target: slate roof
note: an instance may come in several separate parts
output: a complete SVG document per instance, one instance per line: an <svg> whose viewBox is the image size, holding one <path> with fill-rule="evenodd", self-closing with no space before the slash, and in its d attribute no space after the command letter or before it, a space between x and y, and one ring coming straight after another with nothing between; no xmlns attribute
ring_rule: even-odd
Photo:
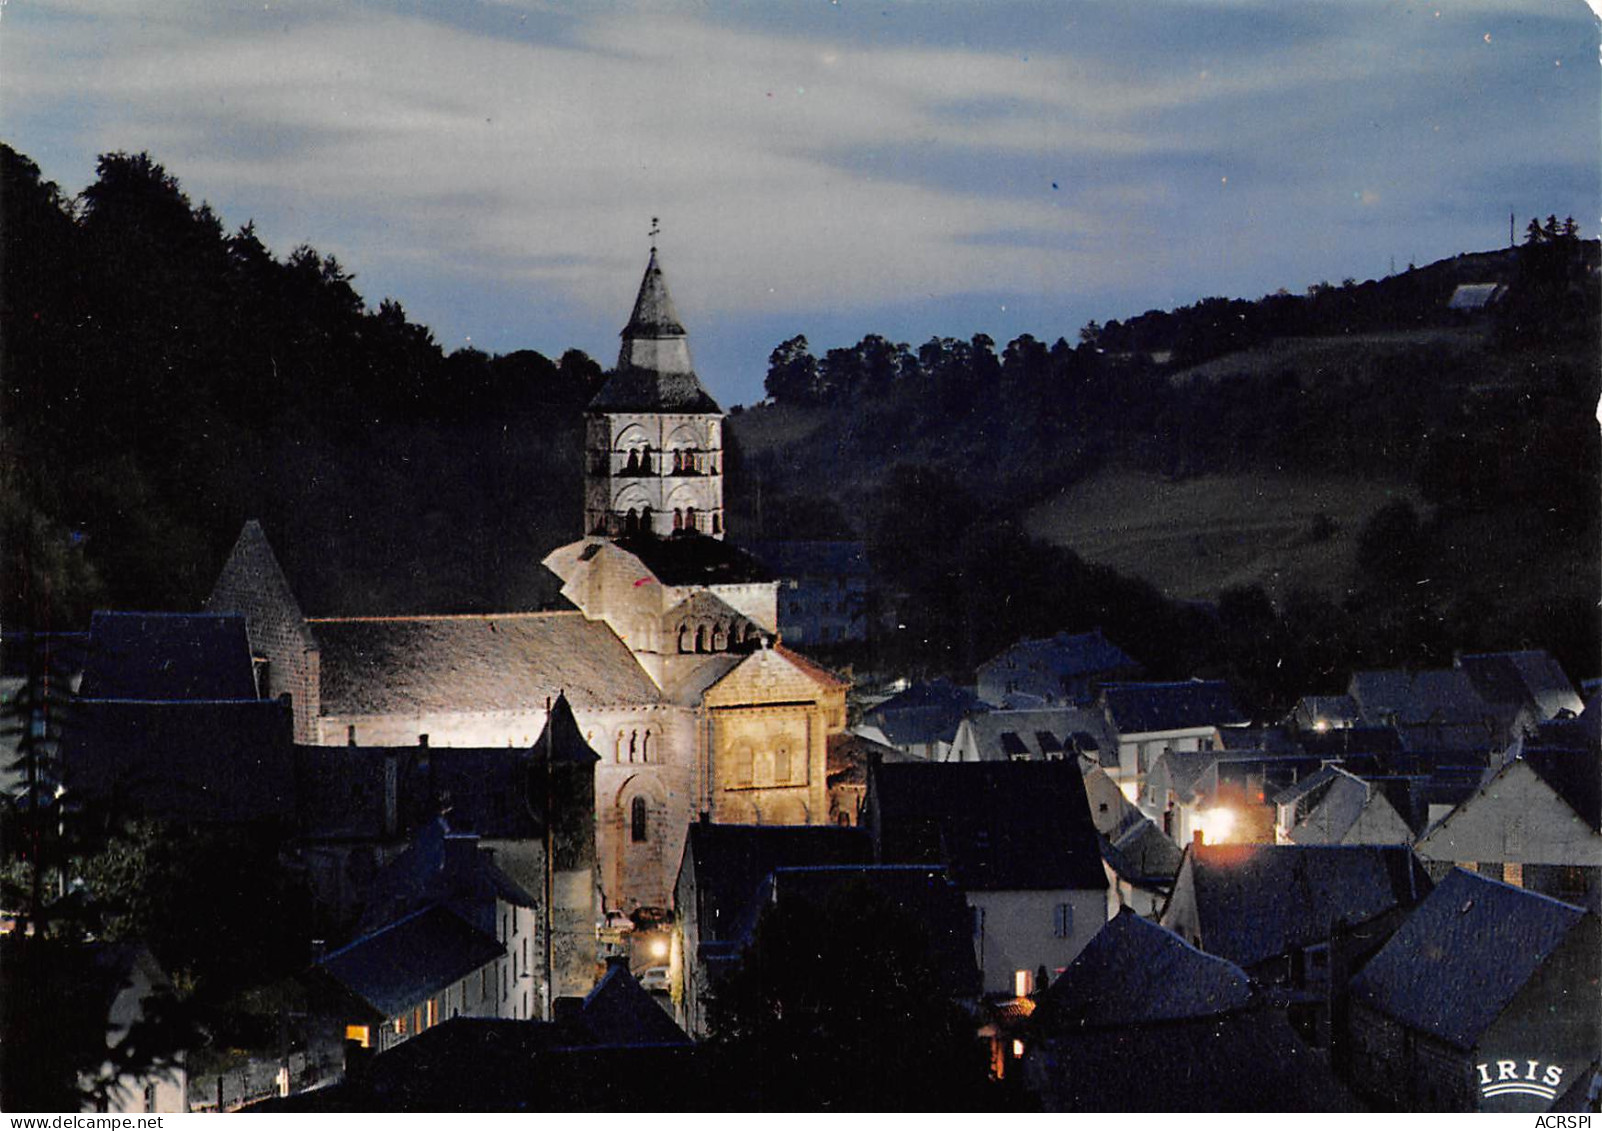
<svg viewBox="0 0 1602 1131"><path fill-rule="evenodd" d="M1596 748L1585 751L1569 751L1531 748L1524 753L1524 759L1542 780L1552 787L1570 808L1594 830L1602 829L1602 761Z"/></svg>
<svg viewBox="0 0 1602 1131"><path fill-rule="evenodd" d="M1428 877L1407 846L1193 845L1188 851L1202 944L1210 953L1226 957L1245 969L1298 948L1328 940L1331 926L1342 921L1350 925L1370 921L1390 911L1412 907L1429 891Z"/></svg>
<svg viewBox="0 0 1602 1131"><path fill-rule="evenodd" d="M149 700L255 700L257 693L244 615L228 613L206 614L119 612L98 611L93 614L80 696L86 698Z"/></svg>
<svg viewBox="0 0 1602 1131"><path fill-rule="evenodd" d="M494 615L319 619L310 622L321 644L322 712L327 715L495 711L543 711L548 701L563 693L582 709L659 702L661 693L610 628L577 612Z"/></svg>
<svg viewBox="0 0 1602 1131"><path fill-rule="evenodd" d="M504 954L504 948L495 937L477 929L445 907L434 905L406 916L326 956L316 967L384 1019L396 1016Z"/></svg>
<svg viewBox="0 0 1602 1131"><path fill-rule="evenodd" d="M1143 887L1157 887L1165 889L1171 887L1182 861L1182 851L1152 820L1135 810L1128 821L1110 837L1102 840L1102 854L1107 863L1121 879Z"/></svg>
<svg viewBox="0 0 1602 1131"><path fill-rule="evenodd" d="M876 857L888 863L945 864L958 885L966 890L1106 890L1107 882L1082 776L1075 760L1039 762L911 763L875 766L869 789L870 811L875 821Z"/></svg>
<svg viewBox="0 0 1602 1131"><path fill-rule="evenodd" d="M685 331L671 298L658 259L658 253L653 246L627 326L621 331L622 336L658 337L684 335Z"/></svg>
<svg viewBox="0 0 1602 1131"><path fill-rule="evenodd" d="M1550 719L1564 709L1578 714L1584 705L1557 661L1546 650L1524 650L1501 653L1466 655L1459 658L1458 665L1469 677L1483 699L1495 704L1528 705L1536 710L1539 720Z"/></svg>
<svg viewBox="0 0 1602 1131"><path fill-rule="evenodd" d="M316 641L310 630L304 623L299 602L258 520L250 519L244 525L222 568L212 593L203 605L207 611L229 611L244 614L250 622L260 627L283 620L299 638L301 644L308 649L316 648Z"/></svg>
<svg viewBox="0 0 1602 1131"><path fill-rule="evenodd" d="M1351 982L1352 998L1416 1030L1428 1032L1462 1049L1473 1049L1481 1035L1585 916L1584 911L1553 899L1454 868Z"/></svg>
<svg viewBox="0 0 1602 1131"><path fill-rule="evenodd" d="M1037 1000L1036 1023L1048 1034L1060 1028L1113 1027L1209 1016L1247 1007L1252 1001L1250 978L1234 963L1196 949L1173 932L1125 909L1100 929L1070 965Z"/></svg>
<svg viewBox="0 0 1602 1131"><path fill-rule="evenodd" d="M1370 799L1370 791L1365 782L1346 772L1337 770L1289 834L1290 841L1299 845L1340 843L1362 814Z"/></svg>
<svg viewBox="0 0 1602 1131"><path fill-rule="evenodd" d="M693 1042L631 974L623 961L610 962L604 976L585 997L573 1020L589 1035L588 1043L599 1045L687 1045Z"/></svg>
<svg viewBox="0 0 1602 1131"><path fill-rule="evenodd" d="M1243 725L1250 720L1237 704L1226 682L1220 681L1191 680L1165 683L1130 683L1110 684L1103 688L1103 700L1110 724L1122 735L1180 730L1209 726Z"/></svg>
<svg viewBox="0 0 1602 1131"><path fill-rule="evenodd" d="M588 406L591 412L658 412L721 415L721 408L705 390L694 373L665 372L632 366L614 371Z"/></svg>
<svg viewBox="0 0 1602 1131"><path fill-rule="evenodd" d="M218 701L78 700L63 734L64 783L74 792L107 801L151 817L208 822L229 822L294 818L294 774L291 712L282 702L251 700Z"/></svg>
<svg viewBox="0 0 1602 1131"><path fill-rule="evenodd" d="M995 710L973 714L963 720L982 760L994 760L1019 754L1042 760L1049 754L1081 753L1098 760L1105 756L1116 759L1117 743L1101 713L1086 709L1063 707L1032 710Z"/></svg>
<svg viewBox="0 0 1602 1131"><path fill-rule="evenodd" d="M568 764L583 764L592 765L600 760L600 756L586 741L574 715L571 705L565 693L559 693L553 704L545 726L533 748L536 759L543 763L547 757L555 765Z"/></svg>
<svg viewBox="0 0 1602 1131"><path fill-rule="evenodd" d="M973 712L988 709L981 699L969 689L957 686L943 677L924 683L915 684L863 714L863 723L876 726L894 746L925 745L952 740L963 718Z"/></svg>
<svg viewBox="0 0 1602 1131"><path fill-rule="evenodd" d="M838 785L866 785L870 760L876 757L883 761L897 762L908 760L911 756L894 747L884 745L864 736L848 732L827 735L826 741L827 759L827 784L831 787Z"/></svg>
<svg viewBox="0 0 1602 1131"><path fill-rule="evenodd" d="M1270 1010L1250 1010L1174 1022L1055 1033L1026 1053L1025 1077L1047 1111L1270 1112L1362 1110L1362 1104L1332 1073L1325 1055L1302 1042L1282 1013Z"/></svg>
<svg viewBox="0 0 1602 1131"><path fill-rule="evenodd" d="M1402 738L1393 726L1355 726L1351 727L1332 728L1326 732L1303 731L1298 734L1297 741L1302 750L1310 755L1328 759L1348 759L1360 755L1390 756L1400 753L1403 749Z"/></svg>
<svg viewBox="0 0 1602 1131"><path fill-rule="evenodd" d="M1353 673L1349 691L1359 704L1364 721L1372 725L1384 725L1393 715L1398 726L1420 725L1432 721L1452 725L1479 724L1496 713L1480 695L1466 671L1459 669L1428 669L1410 673L1394 669Z"/></svg>
<svg viewBox="0 0 1602 1131"><path fill-rule="evenodd" d="M743 550L723 540L696 532L681 532L666 538L647 534L628 536L614 540L617 546L638 558L663 585L682 586L761 583L775 580L767 567Z"/></svg>
<svg viewBox="0 0 1602 1131"><path fill-rule="evenodd" d="M1309 726L1321 719L1326 720L1339 729L1341 724L1349 725L1358 718L1358 705L1350 695L1305 695L1299 702L1295 711L1296 716L1307 719Z"/></svg>
<svg viewBox="0 0 1602 1131"><path fill-rule="evenodd" d="M735 938L743 913L763 881L777 867L822 864L862 864L872 860L872 843L862 829L833 827L729 825L699 821L690 824L685 849L686 859L695 871L698 929L702 940L717 941Z"/></svg>
<svg viewBox="0 0 1602 1131"><path fill-rule="evenodd" d="M935 990L950 997L976 997L983 986L973 943L973 915L961 891L947 876L944 868L918 865L849 864L776 868L761 885L749 906L742 927L742 942L750 943L762 908L771 903L801 903L827 916L834 898L854 887L865 887L922 927L940 983ZM842 930L852 929L849 923L839 924Z"/></svg>
<svg viewBox="0 0 1602 1131"><path fill-rule="evenodd" d="M1097 630L1075 634L1060 632L1051 637L1022 640L980 665L981 678L1003 679L1006 671L1030 672L1052 676L1065 680L1097 674L1137 669L1141 666Z"/></svg>
<svg viewBox="0 0 1602 1131"><path fill-rule="evenodd" d="M405 849L381 869L370 885L359 929L371 932L435 903L446 906L484 934L495 937L495 900L530 909L537 906L537 900L493 863L493 854L479 847L478 836L453 833L445 818L437 817L421 826Z"/></svg>

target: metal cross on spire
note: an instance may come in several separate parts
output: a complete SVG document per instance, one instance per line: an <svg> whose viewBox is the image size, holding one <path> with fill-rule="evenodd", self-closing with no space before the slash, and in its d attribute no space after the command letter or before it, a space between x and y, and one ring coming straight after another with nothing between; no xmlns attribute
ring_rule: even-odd
<svg viewBox="0 0 1602 1131"><path fill-rule="evenodd" d="M656 237L660 234L659 218L654 215L651 219L651 227L649 232L649 236L651 240L651 250L655 253L656 247Z"/></svg>

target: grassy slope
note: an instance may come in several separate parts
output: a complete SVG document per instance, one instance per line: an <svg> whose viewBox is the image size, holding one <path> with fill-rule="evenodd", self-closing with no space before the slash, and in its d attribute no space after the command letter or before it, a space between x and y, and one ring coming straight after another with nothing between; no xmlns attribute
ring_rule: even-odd
<svg viewBox="0 0 1602 1131"><path fill-rule="evenodd" d="M1031 534L1073 549L1084 558L1148 580L1166 594L1179 599L1210 599L1229 586L1258 583L1275 596L1296 585L1340 593L1348 583L1361 524L1383 503L1402 496L1417 503L1416 489L1404 483L1385 484L1337 476L1306 478L1254 475L1209 475L1175 482L1149 472L1108 468L1030 510L1026 522ZM1322 512L1336 525L1326 540L1315 540L1311 533L1314 517Z"/></svg>

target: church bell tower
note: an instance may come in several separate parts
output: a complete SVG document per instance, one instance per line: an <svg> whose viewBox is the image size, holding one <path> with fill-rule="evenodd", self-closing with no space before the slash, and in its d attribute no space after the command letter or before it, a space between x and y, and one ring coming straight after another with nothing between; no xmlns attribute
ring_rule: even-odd
<svg viewBox="0 0 1602 1131"><path fill-rule="evenodd" d="M665 537L694 532L721 539L724 534L721 433L723 412L698 381L693 368L686 334L671 300L655 244L653 223L653 245L629 322L621 332L622 342L617 367L588 407L586 433L585 534L615 538L646 533Z"/></svg>

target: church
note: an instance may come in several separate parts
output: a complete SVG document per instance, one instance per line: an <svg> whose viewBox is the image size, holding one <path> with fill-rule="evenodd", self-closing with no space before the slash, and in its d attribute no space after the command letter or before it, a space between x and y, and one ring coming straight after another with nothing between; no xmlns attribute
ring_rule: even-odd
<svg viewBox="0 0 1602 1131"><path fill-rule="evenodd" d="M601 912L667 907L689 824L702 818L721 823L815 825L829 822L828 739L845 730L847 682L785 647L777 633L777 581L759 561L724 540L722 412L694 372L688 341L653 246L614 370L586 410L583 537L544 558L573 610L477 615L305 616L259 524L248 522L221 571L205 608L244 614L261 693L292 704L296 742L309 745L529 747L538 739L556 696L564 694L586 742L601 758L595 768L596 905Z"/></svg>

